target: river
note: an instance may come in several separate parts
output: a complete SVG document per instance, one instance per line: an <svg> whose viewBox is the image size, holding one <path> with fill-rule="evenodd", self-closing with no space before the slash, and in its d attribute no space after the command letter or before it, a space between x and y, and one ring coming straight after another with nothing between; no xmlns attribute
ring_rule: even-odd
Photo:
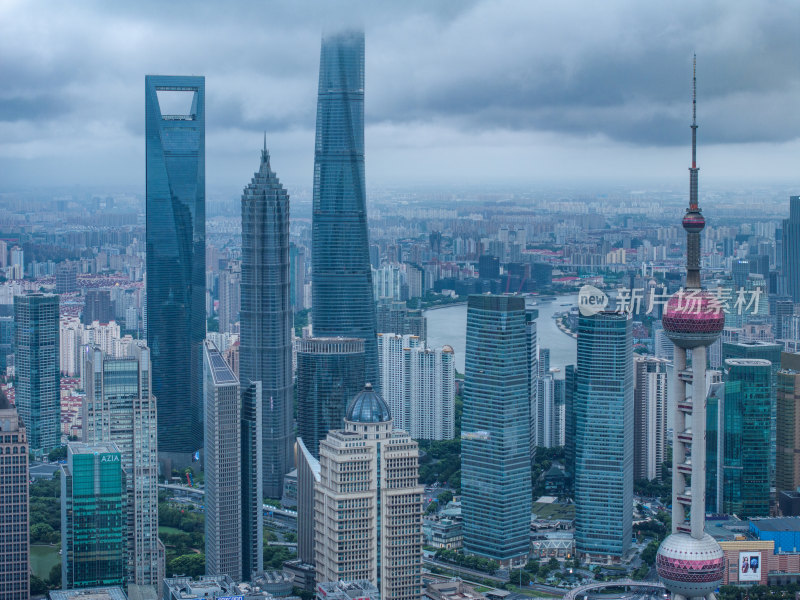
<svg viewBox="0 0 800 600"><path fill-rule="evenodd" d="M560 369L556 377L563 378L563 366L576 363L576 340L560 331L556 325L553 315L567 310L577 302L577 295L557 296L553 302L537 303L532 299L527 300L528 307L538 309L537 330L539 348L550 348L550 367ZM427 345L432 348L448 345L454 348L456 369L464 374L466 338L467 305L465 303L424 311L427 318Z"/></svg>

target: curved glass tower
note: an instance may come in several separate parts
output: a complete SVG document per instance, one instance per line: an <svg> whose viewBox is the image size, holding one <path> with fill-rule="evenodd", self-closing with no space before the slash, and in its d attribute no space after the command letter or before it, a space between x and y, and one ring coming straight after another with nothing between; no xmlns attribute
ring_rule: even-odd
<svg viewBox="0 0 800 600"><path fill-rule="evenodd" d="M265 143L261 156L260 168L244 191L242 197L242 272L240 326L240 375L242 382L261 382L261 410L263 495L272 498L281 498L284 475L292 468L293 460L292 350L291 341L292 312L290 304L289 241L289 196L271 167Z"/></svg>
<svg viewBox="0 0 800 600"><path fill-rule="evenodd" d="M147 345L151 348L153 392L157 399L159 456L177 466L190 464L193 453L203 447L202 345L205 335L205 176L204 77L146 76L146 241ZM186 96L187 110L170 107L179 96ZM164 98L165 108L159 103Z"/></svg>
<svg viewBox="0 0 800 600"><path fill-rule="evenodd" d="M377 388L379 384L377 361L377 331L369 250L364 175L364 32L348 32L324 37L321 50L316 132L313 201L312 252L312 323L314 336L360 338L365 339L365 379Z"/></svg>

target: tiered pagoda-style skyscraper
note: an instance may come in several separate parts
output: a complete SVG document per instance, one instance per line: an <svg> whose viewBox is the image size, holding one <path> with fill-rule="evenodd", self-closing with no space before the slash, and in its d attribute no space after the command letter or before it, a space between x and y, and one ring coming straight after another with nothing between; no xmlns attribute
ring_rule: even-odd
<svg viewBox="0 0 800 600"><path fill-rule="evenodd" d="M242 194L242 253L239 374L243 390L250 382L261 382L261 430L263 481L263 495L272 498L281 498L284 476L292 469L293 459L292 352L291 338L292 312L290 304L289 239L289 196L271 167L265 139L260 168ZM253 413L253 407L243 406L243 414ZM243 394L244 401L255 396Z"/></svg>

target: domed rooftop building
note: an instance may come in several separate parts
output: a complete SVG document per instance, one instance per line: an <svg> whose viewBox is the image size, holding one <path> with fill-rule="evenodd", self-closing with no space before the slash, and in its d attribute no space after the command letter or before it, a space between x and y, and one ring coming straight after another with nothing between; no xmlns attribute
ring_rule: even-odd
<svg viewBox="0 0 800 600"><path fill-rule="evenodd" d="M364 389L356 395L350 403L346 412L345 420L355 423L383 423L391 421L392 419L389 407L382 397L374 390L371 383L366 383Z"/></svg>
<svg viewBox="0 0 800 600"><path fill-rule="evenodd" d="M354 397L348 406L345 416L345 431L360 434L369 439L383 439L391 437L394 426L389 406L379 393L375 391L371 383L366 383L363 390Z"/></svg>

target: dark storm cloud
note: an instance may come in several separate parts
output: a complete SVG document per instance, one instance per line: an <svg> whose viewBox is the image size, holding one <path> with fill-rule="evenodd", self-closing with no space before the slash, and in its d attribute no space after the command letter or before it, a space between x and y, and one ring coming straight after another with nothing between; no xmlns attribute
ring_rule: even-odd
<svg viewBox="0 0 800 600"><path fill-rule="evenodd" d="M0 7L0 161L34 160L61 146L93 164L113 152L138 166L143 148L143 83L146 72L206 75L209 167L234 164L257 132L264 131L284 149L287 166L305 174L312 153L320 33L345 27L365 27L367 38L367 126L375 134L370 156L399 147L437 148L448 143L455 149L512 135L514 144L560 143L564 139L563 151L587 138L646 149L686 145L690 116L692 51L697 51L700 134L704 144L780 144L800 138L800 113L795 108L800 92L800 12L792 1L646 3L622 0L599 3L498 0L369 3L365 1L311 2L166 3L153 1L113 4L98 2L51 4L7 0Z"/></svg>

